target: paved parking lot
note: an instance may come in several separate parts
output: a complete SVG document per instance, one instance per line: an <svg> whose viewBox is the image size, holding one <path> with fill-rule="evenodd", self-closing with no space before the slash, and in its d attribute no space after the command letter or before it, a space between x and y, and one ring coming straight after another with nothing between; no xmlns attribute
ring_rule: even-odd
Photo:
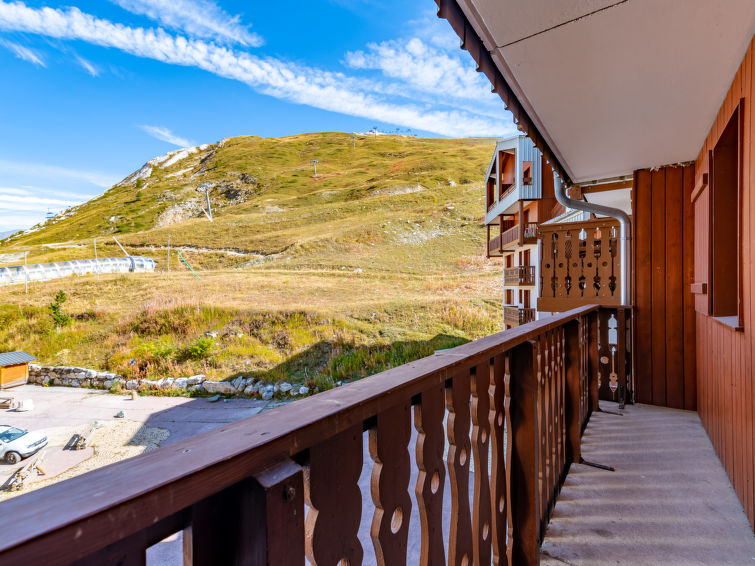
<svg viewBox="0 0 755 566"><path fill-rule="evenodd" d="M132 400L130 396L109 394L103 391L87 389L26 385L3 392L17 400L31 400L34 406L31 411L0 410L0 423L30 430L43 430L51 441L45 452L44 463L45 476L33 476L23 491L43 486L137 454L160 445L167 444L258 413L266 406L268 402L249 399L237 399L215 402L203 398L165 397L142 396ZM98 420L100 427L92 434L91 446L84 450L64 450L64 447L75 433L85 434ZM20 465L11 466L0 461L0 484L4 484ZM125 418L114 418L121 410ZM1 497L6 498L15 494L4 493Z"/></svg>

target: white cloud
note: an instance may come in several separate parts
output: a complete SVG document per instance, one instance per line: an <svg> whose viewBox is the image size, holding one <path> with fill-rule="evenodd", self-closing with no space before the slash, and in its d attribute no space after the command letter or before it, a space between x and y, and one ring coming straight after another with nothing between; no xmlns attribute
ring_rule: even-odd
<svg viewBox="0 0 755 566"><path fill-rule="evenodd" d="M93 77L98 77L99 73L98 69L90 62L83 58L77 55L76 59L79 64L85 71Z"/></svg>
<svg viewBox="0 0 755 566"><path fill-rule="evenodd" d="M84 201L91 197L83 195L72 195L52 189L36 189L32 190L15 187L0 187L0 232L11 230L24 229L43 221L48 210L59 212Z"/></svg>
<svg viewBox="0 0 755 566"><path fill-rule="evenodd" d="M60 39L76 39L103 46L117 48L134 55L153 59L171 64L196 67L223 77L244 82L260 92L289 101L331 111L450 136L496 136L514 132L513 124L502 116L495 118L455 108L451 110L432 109L425 105L388 100L375 81L358 79L339 73L301 66L270 57L260 57L200 40L171 35L160 29L135 28L93 17L76 9L29 8L21 2L8 3L0 1L0 29L39 34Z"/></svg>
<svg viewBox="0 0 755 566"><path fill-rule="evenodd" d="M18 58L42 67L46 67L46 65L42 58L34 51L30 49L13 42L4 40L0 40L0 44L15 54Z"/></svg>
<svg viewBox="0 0 755 566"><path fill-rule="evenodd" d="M262 38L258 35L249 31L249 26L242 24L240 16L231 16L215 3L210 0L110 0L130 12L145 16L158 22L166 27L178 30L189 35L252 46L259 46L263 44Z"/></svg>
<svg viewBox="0 0 755 566"><path fill-rule="evenodd" d="M417 37L404 41L395 40L368 44L366 51L347 52L345 59L347 65L355 69L366 69L379 70L388 77L398 79L420 92L447 96L489 104L500 101L490 90L490 85L475 69L471 58L465 61L438 48L429 45Z"/></svg>
<svg viewBox="0 0 755 566"><path fill-rule="evenodd" d="M0 174L7 175L18 175L26 177L33 176L38 178L49 179L59 181L62 179L79 182L84 182L102 188L109 188L121 179L116 175L93 171L78 170L44 164L0 160Z"/></svg>
<svg viewBox="0 0 755 566"><path fill-rule="evenodd" d="M182 148L193 147L195 143L187 139L177 135L167 128L164 127L145 125L138 126L149 135L157 139Z"/></svg>

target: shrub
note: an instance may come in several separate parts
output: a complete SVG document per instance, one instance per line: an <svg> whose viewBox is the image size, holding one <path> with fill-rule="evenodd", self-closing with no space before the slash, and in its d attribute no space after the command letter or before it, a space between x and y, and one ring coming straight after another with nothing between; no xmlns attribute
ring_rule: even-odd
<svg viewBox="0 0 755 566"><path fill-rule="evenodd" d="M56 327L61 327L70 324L71 318L62 312L62 305L67 299L65 292L63 290L59 290L55 296L54 301L47 306L51 312L50 315Z"/></svg>
<svg viewBox="0 0 755 566"><path fill-rule="evenodd" d="M208 337L203 336L196 339L183 350L183 357L189 359L199 360L208 358L215 343L214 340Z"/></svg>

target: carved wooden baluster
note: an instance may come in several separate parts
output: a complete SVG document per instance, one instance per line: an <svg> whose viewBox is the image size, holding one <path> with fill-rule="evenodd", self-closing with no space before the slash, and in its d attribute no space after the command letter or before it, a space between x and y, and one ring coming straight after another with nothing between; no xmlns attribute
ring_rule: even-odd
<svg viewBox="0 0 755 566"><path fill-rule="evenodd" d="M496 566L503 566L508 564L506 539L507 535L506 527L507 515L506 472L504 445L505 425L506 398L505 381L510 379L508 354L495 356L490 377L490 405L489 420L491 424L491 495L492 520L491 524L492 542L492 564Z"/></svg>
<svg viewBox="0 0 755 566"><path fill-rule="evenodd" d="M547 508L548 478L548 459L549 453L548 442L547 396L545 392L545 379L547 359L547 348L545 344L545 335L540 335L533 345L534 374L537 388L537 426L539 443L537 464L538 468L538 491L539 503L538 508L540 513L537 519L541 525L544 525L544 519Z"/></svg>
<svg viewBox="0 0 755 566"><path fill-rule="evenodd" d="M416 448L416 458L419 471L415 491L418 503L421 531L420 566L440 566L445 564L445 552L442 527L443 499L445 476L445 466L443 458L445 444L443 424L445 414L444 385L439 385L423 392L420 397L420 402L414 408L414 421L418 434Z"/></svg>
<svg viewBox="0 0 755 566"><path fill-rule="evenodd" d="M363 549L357 536L362 512L362 495L358 483L363 463L362 425L351 428L310 448L305 487L306 503L310 508L306 518L306 556L314 566L361 565L363 557Z"/></svg>
<svg viewBox="0 0 755 566"><path fill-rule="evenodd" d="M547 370L545 377L546 383L546 393L548 396L548 422L549 462L548 477L549 481L548 488L548 498L547 517L549 518L555 499L555 489L557 484L558 466L558 425L557 423L558 407L556 403L556 367L555 344L557 331L553 330L547 334L548 361Z"/></svg>
<svg viewBox="0 0 755 566"><path fill-rule="evenodd" d="M474 565L479 566L489 566L491 562L491 507L489 473L490 407L489 387L492 368L490 362L475 366L471 379L471 402L472 432L471 441L474 466L473 529L473 545Z"/></svg>
<svg viewBox="0 0 755 566"><path fill-rule="evenodd" d="M410 405L406 403L381 412L377 415L376 424L369 432L369 451L374 463L371 479L371 492L375 508L371 529L371 537L375 548L377 564L381 566L402 564L406 564L408 534L412 502L408 491L411 463L407 447L410 439L411 431L411 418Z"/></svg>
<svg viewBox="0 0 755 566"><path fill-rule="evenodd" d="M561 441L561 480L565 479L566 471L566 408L566 330L564 326L560 330L559 356L560 372L560 400L559 405L560 409ZM574 353L578 360L580 355L578 351Z"/></svg>
<svg viewBox="0 0 755 566"><path fill-rule="evenodd" d="M562 476L563 478L564 460L564 396L563 387L564 383L563 374L564 367L563 360L563 350L562 346L563 336L563 327L558 327L554 333L554 357L555 373L554 377L555 385L555 406L556 428L556 462L555 485L556 493L558 493Z"/></svg>
<svg viewBox="0 0 755 566"><path fill-rule="evenodd" d="M470 426L470 369L459 370L452 380L451 386L446 389L446 403L448 411L447 430L449 445L447 461L451 491L451 518L448 559L450 566L471 565L473 558L473 540L469 499L469 464L471 457Z"/></svg>
<svg viewBox="0 0 755 566"><path fill-rule="evenodd" d="M514 540L513 525L514 525L511 501L512 501L512 461L513 433L511 415L511 369L512 365L511 358L511 352L506 352L505 357L504 385L505 445L505 478L506 496L505 500L507 529L506 534L506 565L513 566L513 544Z"/></svg>

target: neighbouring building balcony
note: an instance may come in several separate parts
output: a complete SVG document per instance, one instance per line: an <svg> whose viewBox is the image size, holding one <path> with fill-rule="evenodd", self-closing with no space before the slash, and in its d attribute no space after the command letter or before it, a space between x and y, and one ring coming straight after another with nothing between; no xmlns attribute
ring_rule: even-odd
<svg viewBox="0 0 755 566"><path fill-rule="evenodd" d="M516 306L504 306L504 323L511 325L521 325L535 320L536 313L536 309L532 308L520 308Z"/></svg>
<svg viewBox="0 0 755 566"><path fill-rule="evenodd" d="M504 284L508 286L536 286L536 281L535 266L516 266L518 267L504 268Z"/></svg>
<svg viewBox="0 0 755 566"><path fill-rule="evenodd" d="M538 235L538 223L534 222L530 222L523 225L518 224L508 229L493 236L489 227L488 234L488 257L499 257L503 255L504 251L509 251L519 245L536 244Z"/></svg>

